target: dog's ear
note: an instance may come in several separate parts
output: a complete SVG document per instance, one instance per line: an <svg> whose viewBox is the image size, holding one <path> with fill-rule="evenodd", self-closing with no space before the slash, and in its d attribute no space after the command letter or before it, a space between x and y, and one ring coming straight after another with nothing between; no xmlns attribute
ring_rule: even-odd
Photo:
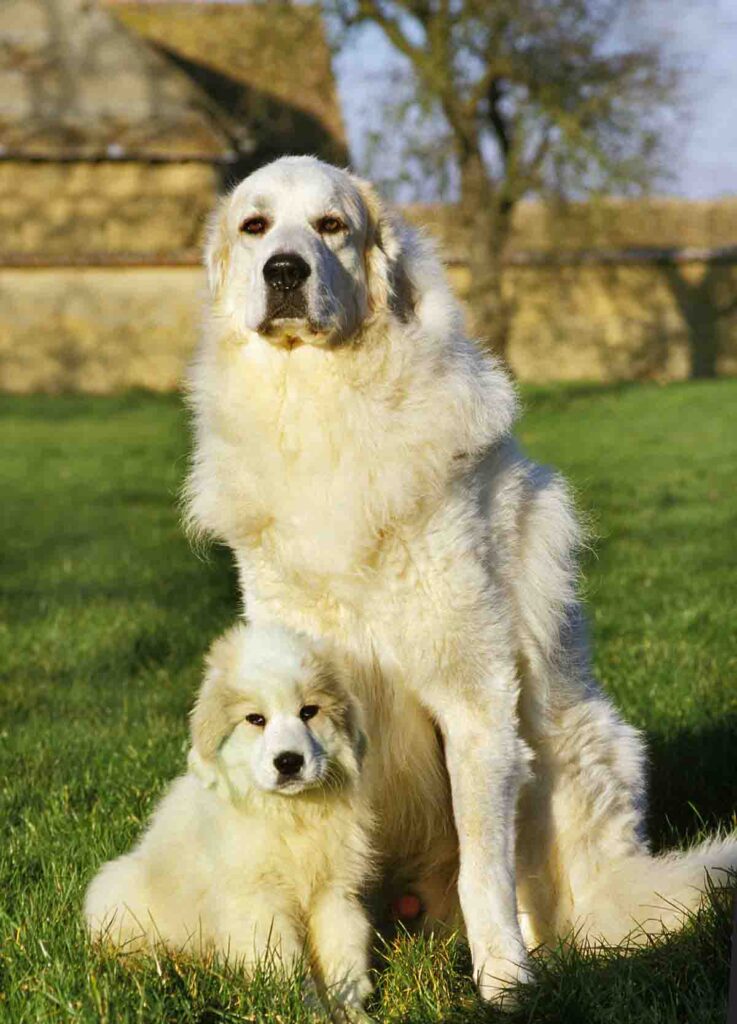
<svg viewBox="0 0 737 1024"><path fill-rule="evenodd" d="M221 744L230 732L232 727L226 698L228 680L231 675L235 652L234 630L230 630L214 642L205 658L205 676L190 716L190 727L192 746L198 755L206 761L213 760Z"/></svg>
<svg viewBox="0 0 737 1024"><path fill-rule="evenodd" d="M367 736L365 730L363 711L358 701L351 695L347 695L344 712L344 721L346 732L349 738L352 750L354 754L358 771L361 771L367 748Z"/></svg>
<svg viewBox="0 0 737 1024"><path fill-rule="evenodd" d="M205 265L207 270L209 287L213 297L217 297L225 282L231 251L227 228L228 210L228 197L219 198L216 206L209 219L206 231L205 252Z"/></svg>
<svg viewBox="0 0 737 1024"><path fill-rule="evenodd" d="M220 671L210 670L207 674L190 716L190 730L193 749L206 760L214 758L222 741L231 729L229 719L220 691Z"/></svg>
<svg viewBox="0 0 737 1024"><path fill-rule="evenodd" d="M367 223L365 256L370 310L371 314L387 309L405 323L413 315L415 296L407 270L405 256L405 239L406 229L398 215L387 208L371 184L361 178L353 178L354 182L362 198L366 213Z"/></svg>

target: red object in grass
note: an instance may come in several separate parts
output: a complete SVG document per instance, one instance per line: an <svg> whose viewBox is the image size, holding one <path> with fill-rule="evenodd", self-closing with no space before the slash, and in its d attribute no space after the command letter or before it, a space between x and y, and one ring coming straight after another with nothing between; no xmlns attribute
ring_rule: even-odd
<svg viewBox="0 0 737 1024"><path fill-rule="evenodd" d="M402 921L412 921L418 918L422 912L422 908L420 900L416 895L409 893L396 898L393 902L392 907L393 914L396 918Z"/></svg>

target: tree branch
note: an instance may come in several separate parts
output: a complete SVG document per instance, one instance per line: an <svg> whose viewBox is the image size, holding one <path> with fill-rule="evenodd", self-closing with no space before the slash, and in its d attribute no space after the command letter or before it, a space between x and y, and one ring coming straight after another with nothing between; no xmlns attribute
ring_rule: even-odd
<svg viewBox="0 0 737 1024"><path fill-rule="evenodd" d="M500 104L503 94L503 81L495 76L490 82L487 94L488 110L488 116L497 138L505 165L509 165L511 153L514 141L511 126L500 109Z"/></svg>
<svg viewBox="0 0 737 1024"><path fill-rule="evenodd" d="M418 66L423 63L426 56L425 51L411 43L396 20L388 16L383 10L377 0L359 0L358 7L359 17L364 20L373 20L384 31L388 38L397 49L411 59L414 64Z"/></svg>
<svg viewBox="0 0 737 1024"><path fill-rule="evenodd" d="M351 23L373 20L399 52L409 59L427 94L434 97L439 103L454 137L457 152L462 159L476 147L476 128L473 118L468 116L453 77L454 62L449 51L451 44L449 28L452 11L450 0L442 0L438 10L434 15L429 4L406 1L400 5L410 17L416 18L426 31L427 48L414 44L407 35L398 18L390 15L379 0L358 0L356 14Z"/></svg>
<svg viewBox="0 0 737 1024"><path fill-rule="evenodd" d="M461 130L462 113L451 75L452 63L447 52L447 35L443 35L438 47L438 40L434 36L435 25L433 19L429 18L426 27L429 51L412 43L403 30L396 18L391 18L380 5L379 0L359 0L358 8L359 16L362 20L373 20L385 33L394 46L409 59L430 94L438 97L454 131ZM407 4L407 9L417 16L413 9L413 5Z"/></svg>
<svg viewBox="0 0 737 1024"><path fill-rule="evenodd" d="M464 103L465 108L470 116L475 116L478 105L484 99L488 97L489 91L495 79L509 78L512 74L512 67L509 61L496 57L490 59L482 75L473 85Z"/></svg>

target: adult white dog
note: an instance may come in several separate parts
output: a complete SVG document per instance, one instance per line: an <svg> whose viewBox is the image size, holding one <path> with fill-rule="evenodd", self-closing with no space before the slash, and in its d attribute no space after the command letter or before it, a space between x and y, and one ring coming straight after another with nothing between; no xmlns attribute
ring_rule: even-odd
<svg viewBox="0 0 737 1024"><path fill-rule="evenodd" d="M387 861L410 864L430 916L449 917L454 844L442 755L444 749L460 852L457 888L481 993L488 997L528 973L526 945L571 933L617 942L638 925L649 934L678 922L681 908L698 904L706 867L737 865L737 842L725 840L678 855L651 858L642 834L643 745L597 688L590 672L576 592L578 525L563 481L525 460L510 435L515 414L515 393L503 371L465 336L462 313L431 245L385 210L368 184L309 157L280 159L249 176L223 201L213 221L206 255L213 302L191 382L197 441L188 489L192 524L227 543L235 551L248 614L254 620L281 619L314 636L330 638L350 658L372 716L368 724L374 785Z"/></svg>

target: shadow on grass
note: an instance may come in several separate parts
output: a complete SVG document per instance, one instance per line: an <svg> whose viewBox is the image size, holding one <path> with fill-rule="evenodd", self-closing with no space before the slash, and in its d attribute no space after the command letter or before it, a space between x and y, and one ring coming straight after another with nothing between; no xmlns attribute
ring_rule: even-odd
<svg viewBox="0 0 737 1024"><path fill-rule="evenodd" d="M647 738L650 758L650 795L648 817L648 831L656 848L683 844L703 831L712 832L717 828L734 828L737 809L737 790L735 786L734 752L737 747L737 715L732 715L698 730L685 730L669 736L652 735Z"/></svg>
<svg viewBox="0 0 737 1024"><path fill-rule="evenodd" d="M35 422L53 422L103 414L106 418L124 411L149 410L153 405L169 409L179 409L183 418L186 414L182 392L154 392L143 389L131 389L108 395L98 395L73 392L50 395L42 393L19 395L0 392L0 416Z"/></svg>
<svg viewBox="0 0 737 1024"><path fill-rule="evenodd" d="M692 392L697 387L702 398L715 390L730 386L729 378L718 378L668 382L662 383L655 381L632 381L620 380L607 383L597 382L565 382L542 385L530 384L521 384L520 389L523 415L529 414L565 412L580 403L601 398L616 397L631 393L636 394L651 393L655 402L657 395L664 391L669 393L680 392Z"/></svg>
<svg viewBox="0 0 737 1024"><path fill-rule="evenodd" d="M81 538L50 538L36 545L33 551L42 569L54 560L58 561L62 552L71 553L80 552L78 577L70 579L60 575L53 579L44 578L40 585L38 579L22 574L28 563L28 554L22 549L11 550L5 563L8 569L18 569L15 574L7 573L13 582L5 588L6 595L13 598L8 603L8 619L14 623L31 622L40 617L38 603L42 598L44 610L77 608L102 602L125 602L135 608L136 602L153 598L164 611L175 617L179 612L183 618L192 608L199 609L205 621L222 608L231 608L234 617L240 606L237 573L231 552L223 546L213 545L197 556L188 551L189 561L180 556L185 543L175 539L166 571L159 574L142 572L140 563L134 563L130 571L111 561L109 576L98 575L94 566L88 568L83 558L87 543ZM111 527L105 540L112 545L116 535L115 527ZM78 578L87 571L88 579ZM113 569L119 570L117 576L112 573Z"/></svg>
<svg viewBox="0 0 737 1024"><path fill-rule="evenodd" d="M563 411L583 400L608 396L614 396L634 390L642 391L643 383L622 380L607 383L595 382L582 382L540 385L528 384L522 385L520 389L523 410L525 414L532 412Z"/></svg>

